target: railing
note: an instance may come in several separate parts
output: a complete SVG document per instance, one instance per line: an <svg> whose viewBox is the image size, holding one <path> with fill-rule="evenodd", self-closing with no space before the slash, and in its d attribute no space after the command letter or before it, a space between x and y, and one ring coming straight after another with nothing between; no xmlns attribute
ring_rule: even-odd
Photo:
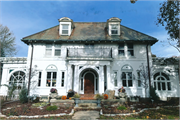
<svg viewBox="0 0 180 120"><path fill-rule="evenodd" d="M74 58L112 58L112 49L110 48L68 48L67 51L67 57Z"/></svg>
<svg viewBox="0 0 180 120"><path fill-rule="evenodd" d="M5 63L23 63L27 62L27 58L25 57L0 57L0 62Z"/></svg>

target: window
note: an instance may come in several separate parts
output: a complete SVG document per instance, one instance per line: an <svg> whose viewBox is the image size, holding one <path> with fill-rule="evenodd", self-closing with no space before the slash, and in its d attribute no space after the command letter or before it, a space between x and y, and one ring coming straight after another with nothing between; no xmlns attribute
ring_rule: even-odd
<svg viewBox="0 0 180 120"><path fill-rule="evenodd" d="M121 56L125 56L124 48L124 44L120 44L118 48L118 54Z"/></svg>
<svg viewBox="0 0 180 120"><path fill-rule="evenodd" d="M134 56L133 44L127 44L128 52L128 56Z"/></svg>
<svg viewBox="0 0 180 120"><path fill-rule="evenodd" d="M117 87L117 72L114 72L114 86Z"/></svg>
<svg viewBox="0 0 180 120"><path fill-rule="evenodd" d="M49 87L56 87L56 79L57 73L55 72L47 72L47 79L46 86Z"/></svg>
<svg viewBox="0 0 180 120"><path fill-rule="evenodd" d="M59 45L54 45L55 49L54 54L54 56L60 56L61 54L61 46Z"/></svg>
<svg viewBox="0 0 180 120"><path fill-rule="evenodd" d="M141 78L139 70L137 73L138 85L138 87L141 87L142 82L141 84Z"/></svg>
<svg viewBox="0 0 180 120"><path fill-rule="evenodd" d="M9 81L9 85L13 85L14 84L15 85L17 90L22 88L25 84L25 73L21 71L18 71L14 72L11 76Z"/></svg>
<svg viewBox="0 0 180 120"><path fill-rule="evenodd" d="M69 33L69 25L67 24L62 24L62 35L68 35Z"/></svg>
<svg viewBox="0 0 180 120"><path fill-rule="evenodd" d="M38 82L38 86L41 86L41 72L39 72Z"/></svg>
<svg viewBox="0 0 180 120"><path fill-rule="evenodd" d="M118 24L111 24L111 35L118 35Z"/></svg>
<svg viewBox="0 0 180 120"><path fill-rule="evenodd" d="M52 54L52 45L46 45L46 51L45 55L47 56L51 56Z"/></svg>
<svg viewBox="0 0 180 120"><path fill-rule="evenodd" d="M132 72L122 72L122 85L125 87L132 87L133 86L132 79Z"/></svg>
<svg viewBox="0 0 180 120"><path fill-rule="evenodd" d="M61 87L64 87L64 76L65 72L62 72L61 83Z"/></svg>
<svg viewBox="0 0 180 120"><path fill-rule="evenodd" d="M171 89L171 83L169 78L167 74L166 76L166 74L162 72L157 72L159 73L154 74L153 78L154 80L154 87L156 90L163 91L167 91L165 90L170 91Z"/></svg>

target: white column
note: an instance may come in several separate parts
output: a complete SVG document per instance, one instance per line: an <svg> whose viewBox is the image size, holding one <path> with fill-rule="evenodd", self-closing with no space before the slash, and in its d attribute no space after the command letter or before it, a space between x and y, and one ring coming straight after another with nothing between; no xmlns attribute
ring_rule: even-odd
<svg viewBox="0 0 180 120"><path fill-rule="evenodd" d="M100 94L104 93L104 67L102 66L100 66L99 79L99 92Z"/></svg>
<svg viewBox="0 0 180 120"><path fill-rule="evenodd" d="M69 89L72 89L72 69L71 65L68 65L68 69L66 75L67 76L66 83L67 87L66 85L66 89L67 93Z"/></svg>
<svg viewBox="0 0 180 120"><path fill-rule="evenodd" d="M79 94L79 83L80 85L79 81L78 72L78 67L79 66L75 65L74 72L74 91L78 92Z"/></svg>
<svg viewBox="0 0 180 120"><path fill-rule="evenodd" d="M107 65L107 70L106 68L107 72L106 71L107 75L107 90L113 90L113 83L111 78L111 74L110 65Z"/></svg>

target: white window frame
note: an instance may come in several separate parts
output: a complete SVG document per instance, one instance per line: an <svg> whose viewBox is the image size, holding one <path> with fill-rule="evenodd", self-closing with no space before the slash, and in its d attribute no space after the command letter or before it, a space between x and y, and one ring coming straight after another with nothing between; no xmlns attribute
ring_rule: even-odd
<svg viewBox="0 0 180 120"><path fill-rule="evenodd" d="M57 81L57 71L47 71L46 78L46 87L52 87L56 87ZM54 86L52 85L53 83L54 78L53 77L53 73L56 73L56 79L55 77L56 82ZM51 77L49 80L48 76L48 72L49 73L51 74L50 78ZM50 86L48 85L47 81L49 81L50 79Z"/></svg>
<svg viewBox="0 0 180 120"><path fill-rule="evenodd" d="M114 76L114 87L118 87L118 80L117 75L118 77L118 72L116 71L115 70L113 76L114 74L113 78Z"/></svg>
<svg viewBox="0 0 180 120"><path fill-rule="evenodd" d="M122 72L122 74L125 73L126 77L125 75L125 79L122 78L123 76L121 78L122 80L122 86L125 87L133 87L133 74L132 72ZM129 79L128 78L128 73L131 73L132 77L132 79ZM128 80L129 82L131 80L132 82L132 86L129 86ZM127 81L126 82L126 86L123 85L123 80Z"/></svg>
<svg viewBox="0 0 180 120"><path fill-rule="evenodd" d="M54 45L54 56L61 56L61 45ZM58 55L56 55L56 50L59 50L60 52L60 54Z"/></svg>
<svg viewBox="0 0 180 120"><path fill-rule="evenodd" d="M153 77L154 80L153 87L158 91L172 91L172 85L171 87L172 82L167 74L163 72L157 72L157 73L154 74ZM165 90L163 90L163 84L162 86L163 82L165 85ZM168 82L170 85L170 90L168 90ZM159 89L158 83L160 83L160 90ZM159 75L155 77L156 74L158 74L159 73ZM164 74L168 77L166 77L163 75L161 74ZM163 77L164 80L162 80Z"/></svg>
<svg viewBox="0 0 180 120"><path fill-rule="evenodd" d="M61 31L61 35L69 35L70 29L69 31L69 26L71 25L68 24L61 24L61 29L62 27ZM63 30L67 30L69 32L67 34L63 34ZM67 29L64 29L63 26L67 26Z"/></svg>
<svg viewBox="0 0 180 120"><path fill-rule="evenodd" d="M45 56L52 56L52 49L53 45L51 44L46 44L45 48L46 46L45 52ZM51 51L51 54L47 54L47 50Z"/></svg>
<svg viewBox="0 0 180 120"><path fill-rule="evenodd" d="M141 74L139 70L137 73L137 87L139 88L143 87L142 86Z"/></svg>
<svg viewBox="0 0 180 120"><path fill-rule="evenodd" d="M119 31L118 26L118 24L110 24L110 28L111 34L112 35L118 35ZM114 34L113 34L112 30L113 31L116 31L118 33ZM114 27L116 28L113 28Z"/></svg>
<svg viewBox="0 0 180 120"><path fill-rule="evenodd" d="M127 43L127 56L134 56L134 45L131 43ZM129 51L132 51L132 55L129 55ZM128 45L132 45L132 48L129 48Z"/></svg>
<svg viewBox="0 0 180 120"><path fill-rule="evenodd" d="M126 44L122 43L118 45L118 55L121 56L125 56L125 45ZM120 51L123 51L123 55L120 54Z"/></svg>

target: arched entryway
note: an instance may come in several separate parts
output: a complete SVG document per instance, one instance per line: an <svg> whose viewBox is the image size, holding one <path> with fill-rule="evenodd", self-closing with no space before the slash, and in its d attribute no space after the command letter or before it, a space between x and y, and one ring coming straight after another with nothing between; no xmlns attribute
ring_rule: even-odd
<svg viewBox="0 0 180 120"><path fill-rule="evenodd" d="M96 71L92 69L86 69L82 71L80 75L80 82L79 80L80 86L80 94L94 94L98 93L98 75Z"/></svg>
<svg viewBox="0 0 180 120"><path fill-rule="evenodd" d="M84 94L94 94L94 75L93 74L89 72L90 73L86 73L84 77Z"/></svg>

